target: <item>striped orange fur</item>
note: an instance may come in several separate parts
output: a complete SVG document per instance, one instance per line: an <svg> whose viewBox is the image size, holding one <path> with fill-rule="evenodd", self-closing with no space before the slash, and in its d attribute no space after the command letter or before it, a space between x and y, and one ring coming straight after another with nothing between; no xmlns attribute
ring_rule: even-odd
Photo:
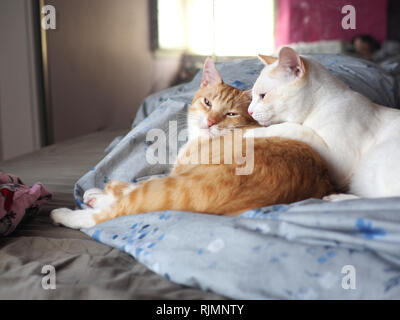
<svg viewBox="0 0 400 320"><path fill-rule="evenodd" d="M226 133L238 128L245 129L238 134L243 134L246 129L259 126L246 111L251 99L247 93L224 83L212 63L207 61L204 69L202 87L196 92L188 114L189 132L189 142L180 152L174 168L169 176L151 180L135 185L113 181L106 185L105 191L114 195L116 201L110 206L95 214L94 218L97 223L125 215L155 211L178 210L221 215L236 215L245 210L280 203L289 203L313 197L320 198L334 191L324 162L312 148L301 142L276 137L272 138L255 138L252 156L253 171L246 175L238 175L236 170L244 166L233 153L231 164L223 163L214 164L214 157L224 158L227 151L237 150L236 144L239 140L244 147L250 141L240 136L238 140L226 137ZM207 147L210 151L208 164L185 164L182 160L194 150L202 150ZM240 153L246 148L242 147Z"/></svg>
<svg viewBox="0 0 400 320"><path fill-rule="evenodd" d="M145 182L126 196L121 197L119 188L108 188L108 192L112 192L118 199L113 205L95 216L95 221L99 223L123 215L168 210L177 210L224 215L235 215L245 210L280 203L289 203L313 197L320 198L334 191L325 165L320 157L308 146L301 142L278 138L254 139L254 172L249 175L235 175L235 169L239 166L235 161L231 164L219 164L177 165L174 171L166 177ZM224 139L218 136L219 141L224 145Z"/></svg>

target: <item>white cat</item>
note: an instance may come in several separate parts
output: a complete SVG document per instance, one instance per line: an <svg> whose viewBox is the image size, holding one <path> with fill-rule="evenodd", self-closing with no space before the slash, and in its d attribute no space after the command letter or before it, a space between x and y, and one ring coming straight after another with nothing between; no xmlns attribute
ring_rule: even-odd
<svg viewBox="0 0 400 320"><path fill-rule="evenodd" d="M255 129L247 133L257 137L272 136L280 136L300 140L312 146L328 163L332 180L344 191L363 197L379 197L400 196L400 111L375 104L362 95L352 90L315 60L299 56L293 49L286 47L279 52L279 58L259 56L266 66L262 71L252 90L252 101L248 111L261 125L270 127Z"/></svg>

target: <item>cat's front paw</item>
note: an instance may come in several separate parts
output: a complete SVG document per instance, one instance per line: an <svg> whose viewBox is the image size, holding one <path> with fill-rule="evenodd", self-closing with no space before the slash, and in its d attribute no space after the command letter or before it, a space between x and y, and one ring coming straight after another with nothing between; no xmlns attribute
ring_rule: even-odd
<svg viewBox="0 0 400 320"><path fill-rule="evenodd" d="M51 219L53 224L59 226L57 225L62 225L62 221L64 220L64 216L69 214L74 210L72 210L68 208L59 208L51 211L50 216Z"/></svg>
<svg viewBox="0 0 400 320"><path fill-rule="evenodd" d="M296 134L296 133L301 126L297 124L289 123L280 123L282 124L277 124L271 125L267 127L263 127L255 128L247 130L245 134L244 135L245 138L250 137L258 138L277 137L290 137Z"/></svg>
<svg viewBox="0 0 400 320"><path fill-rule="evenodd" d="M89 189L84 193L83 198L84 203L93 208L104 208L110 206L115 200L114 196L103 191L103 190L96 188L91 188L93 189Z"/></svg>
<svg viewBox="0 0 400 320"><path fill-rule="evenodd" d="M94 217L94 214L98 212L93 209L81 210L73 210L66 208L60 208L52 211L50 215L52 221L54 225L62 225L71 228L75 229L88 228L95 226L96 224Z"/></svg>
<svg viewBox="0 0 400 320"><path fill-rule="evenodd" d="M270 137L271 135L269 130L266 129L268 128L256 128L254 129L250 129L245 132L243 136L245 138L257 138Z"/></svg>

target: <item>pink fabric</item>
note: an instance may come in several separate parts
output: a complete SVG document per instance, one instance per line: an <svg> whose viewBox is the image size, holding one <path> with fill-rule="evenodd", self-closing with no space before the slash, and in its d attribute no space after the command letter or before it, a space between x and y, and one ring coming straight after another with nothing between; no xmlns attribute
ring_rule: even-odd
<svg viewBox="0 0 400 320"><path fill-rule="evenodd" d="M381 42L386 39L387 17L387 0L279 0L278 20L276 30L275 40L277 48L286 44L298 42L310 42L322 40L344 40L349 41L355 36L361 34L370 34ZM345 5L351 5L355 7L356 13L356 30L346 30L342 28L342 20L345 15L340 12Z"/></svg>
<svg viewBox="0 0 400 320"><path fill-rule="evenodd" d="M36 213L40 205L51 199L52 195L41 183L37 183L33 186L31 188L23 184L23 182L17 177L13 175L0 172L0 236L4 236L9 234L14 231L17 226L22 220L26 216Z"/></svg>

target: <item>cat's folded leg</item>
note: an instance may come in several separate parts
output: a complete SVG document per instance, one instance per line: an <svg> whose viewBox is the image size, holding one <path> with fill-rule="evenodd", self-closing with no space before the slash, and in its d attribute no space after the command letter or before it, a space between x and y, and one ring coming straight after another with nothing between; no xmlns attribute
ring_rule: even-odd
<svg viewBox="0 0 400 320"><path fill-rule="evenodd" d="M143 183L141 182L135 183L131 183L119 181L110 181L106 186L104 190L96 188L89 189L85 192L83 197L84 203L93 208L105 208L110 206L115 203L118 198L126 194L135 189Z"/></svg>
<svg viewBox="0 0 400 320"><path fill-rule="evenodd" d="M118 198L122 197L128 194L132 191L139 187L144 183L149 180L151 180L151 178L149 179L144 181L140 181L135 183L131 183L127 182L114 180L109 182L106 186L105 189L106 194L108 194L112 196L114 200L113 203Z"/></svg>
<svg viewBox="0 0 400 320"><path fill-rule="evenodd" d="M97 188L93 188L85 191L83 198L83 202L89 206L93 208L104 208L109 206L113 203L114 203L116 199L115 198L112 194L108 193L107 193L103 190Z"/></svg>
<svg viewBox="0 0 400 320"><path fill-rule="evenodd" d="M327 145L323 139L312 129L303 125L295 123L286 122L284 123L272 125L268 127L264 127L249 129L244 135L245 139L247 137L254 136L254 138L271 137L279 137L297 140L310 144L321 144L327 148Z"/></svg>
<svg viewBox="0 0 400 320"><path fill-rule="evenodd" d="M291 139L303 142L307 144L320 154L323 158L328 157L329 148L325 142L315 131L308 127L296 123L284 122L286 123L277 124L266 127L256 128L247 130L247 131L244 135L245 138L253 137L258 138L279 137L284 138Z"/></svg>
<svg viewBox="0 0 400 320"><path fill-rule="evenodd" d="M54 225L62 225L73 229L90 228L96 225L96 222L94 218L95 214L99 213L101 209L91 209L77 210L73 210L66 208L60 208L52 211L50 215Z"/></svg>

